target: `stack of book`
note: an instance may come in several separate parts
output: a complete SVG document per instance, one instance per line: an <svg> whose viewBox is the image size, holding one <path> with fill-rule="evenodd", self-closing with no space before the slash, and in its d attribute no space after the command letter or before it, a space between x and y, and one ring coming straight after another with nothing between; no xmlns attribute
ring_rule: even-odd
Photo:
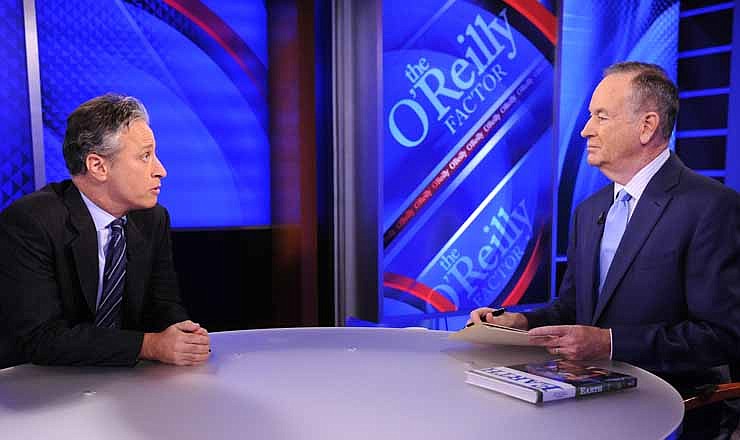
<svg viewBox="0 0 740 440"><path fill-rule="evenodd" d="M562 360L553 360L548 362L524 364L502 367L493 367L469 370L467 374L466 382L478 386L506 394L533 403L538 403L637 387L637 379L629 375L615 372L581 362Z"/></svg>

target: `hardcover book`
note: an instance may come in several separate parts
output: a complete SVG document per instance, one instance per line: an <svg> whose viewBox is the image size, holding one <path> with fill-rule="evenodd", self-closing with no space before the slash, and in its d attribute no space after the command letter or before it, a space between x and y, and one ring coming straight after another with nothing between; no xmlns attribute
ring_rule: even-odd
<svg viewBox="0 0 740 440"><path fill-rule="evenodd" d="M579 362L559 359L540 363L523 364L504 367L491 367L472 370L467 371L467 383L500 392L533 403L539 403L637 387L637 381L635 377Z"/></svg>

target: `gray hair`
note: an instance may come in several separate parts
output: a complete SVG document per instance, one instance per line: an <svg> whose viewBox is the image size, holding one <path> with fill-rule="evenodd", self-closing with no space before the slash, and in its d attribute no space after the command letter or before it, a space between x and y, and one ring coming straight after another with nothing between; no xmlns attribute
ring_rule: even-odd
<svg viewBox="0 0 740 440"><path fill-rule="evenodd" d="M87 170L86 159L89 154L94 153L104 157L111 157L120 150L119 139L122 131L127 128L133 121L141 119L148 123L149 119L148 113L142 103L134 97L108 93L85 102L72 112L67 120L67 127L63 144L63 154L66 165L71 175L85 174Z"/></svg>
<svg viewBox="0 0 740 440"><path fill-rule="evenodd" d="M669 139L674 127L679 107L678 91L676 86L671 80L663 68L655 64L632 61L613 64L604 71L604 77L613 74L635 74L631 81L632 89L632 98L637 111L656 111L660 119L660 131L665 140Z"/></svg>

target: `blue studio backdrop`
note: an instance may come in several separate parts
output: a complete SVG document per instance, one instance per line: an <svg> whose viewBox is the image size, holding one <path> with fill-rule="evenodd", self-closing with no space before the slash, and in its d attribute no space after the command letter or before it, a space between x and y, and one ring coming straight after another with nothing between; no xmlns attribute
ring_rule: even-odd
<svg viewBox="0 0 740 440"><path fill-rule="evenodd" d="M562 25L563 29L560 52L560 80L558 84L558 176L557 253L562 256L566 253L568 233L571 215L579 203L610 182L598 169L587 165L585 152L586 141L579 135L589 116L588 108L592 92L600 81L605 68L618 61L636 60L658 64L666 70L673 81L677 82L677 69L679 0L656 0L647 2L638 0L570 0L563 2Z"/></svg>
<svg viewBox="0 0 740 440"><path fill-rule="evenodd" d="M383 162L383 225L384 265L381 322L391 325L423 325L433 328L459 328L471 309L487 305L514 307L549 302L553 168L553 88L556 21L552 11L535 2L479 1L440 1L404 3L383 2L384 139Z"/></svg>
<svg viewBox="0 0 740 440"><path fill-rule="evenodd" d="M609 182L585 161L585 142L579 134L587 119L589 99L605 68L616 61L639 60L660 64L676 81L679 11L679 1L657 0L651 2L575 0L561 2L559 27L551 3L524 0L492 1L459 0L416 3L412 5L383 2L384 135L383 220L384 264L381 325L421 325L432 328L456 329L464 325L469 310L481 306L505 306L516 310L531 308L550 301L556 293L556 264L564 264L571 213L577 204Z"/></svg>
<svg viewBox="0 0 740 440"><path fill-rule="evenodd" d="M108 91L136 96L147 106L157 142L158 153L168 172L159 201L171 211L173 226L190 228L268 225L270 221L270 176L267 104L267 20L265 7L262 1L235 2L220 0L147 0L81 1L43 0L35 3L35 15L38 45L38 58L29 57L29 64L36 63L40 73L41 111L43 122L43 153L46 182L69 178L61 152L67 115L82 102ZM0 46L16 68L9 67L1 89L12 109L13 137L16 145L0 151L21 167L25 166L33 140L29 138L29 110L25 61L22 1L1 0L0 8L4 18L0 29L7 42ZM15 173L9 179L23 184L18 192L26 193L33 189ZM3 186L7 179L3 169Z"/></svg>

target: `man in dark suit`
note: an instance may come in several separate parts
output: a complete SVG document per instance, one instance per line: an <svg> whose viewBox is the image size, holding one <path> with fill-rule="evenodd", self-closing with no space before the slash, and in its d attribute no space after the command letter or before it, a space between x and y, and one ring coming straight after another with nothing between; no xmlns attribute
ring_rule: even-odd
<svg viewBox="0 0 740 440"><path fill-rule="evenodd" d="M180 365L197 365L206 361L210 353L208 331L189 320L180 300L170 245L170 224L168 212L156 202L166 170L157 157L154 135L148 124L148 113L136 98L108 94L83 103L69 117L63 147L64 157L72 179L49 185L16 201L0 214L0 359L0 368L25 362L55 365L134 365L140 358Z"/></svg>
<svg viewBox="0 0 740 440"><path fill-rule="evenodd" d="M581 133L587 140L587 159L590 165L598 167L613 183L581 203L576 210L570 236L567 267L557 300L547 307L527 313L507 313L493 318L490 308L481 308L471 312L471 321L483 320L530 330L531 341L547 348L553 354L569 359L611 359L629 362L661 375L681 391L687 391L694 385L718 380L714 367L735 361L740 340L740 195L714 180L695 174L667 149L678 108L678 94L675 86L659 66L629 61L611 66L594 92L589 107L591 116Z"/></svg>

